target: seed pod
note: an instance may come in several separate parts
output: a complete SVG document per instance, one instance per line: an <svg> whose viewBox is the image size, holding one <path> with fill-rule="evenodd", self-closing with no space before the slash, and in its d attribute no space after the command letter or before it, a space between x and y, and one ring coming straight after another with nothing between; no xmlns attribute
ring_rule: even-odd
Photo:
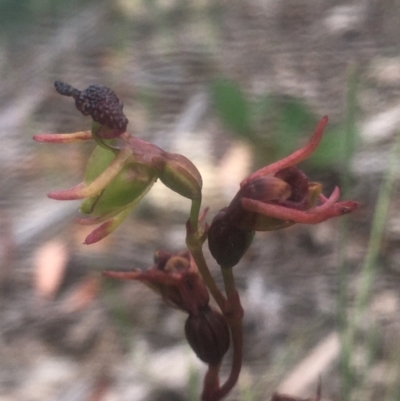
<svg viewBox="0 0 400 401"><path fill-rule="evenodd" d="M202 182L202 178L199 172L193 163L188 159L182 155L165 152L164 158L165 162L159 178L166 186L175 192L189 199L196 199L201 197Z"/></svg>
<svg viewBox="0 0 400 401"><path fill-rule="evenodd" d="M223 357L229 348L230 344L230 334L227 322L222 314L207 305L207 306L200 310L198 314L194 315L189 315L185 325L185 334L188 342L199 359L208 364L212 365L216 365L220 363Z"/></svg>
<svg viewBox="0 0 400 401"><path fill-rule="evenodd" d="M236 265L241 259L251 244L255 233L254 231L244 230L236 228L226 217L226 208L220 211L214 218L208 231L208 244L210 252L219 265L224 268L230 268Z"/></svg>

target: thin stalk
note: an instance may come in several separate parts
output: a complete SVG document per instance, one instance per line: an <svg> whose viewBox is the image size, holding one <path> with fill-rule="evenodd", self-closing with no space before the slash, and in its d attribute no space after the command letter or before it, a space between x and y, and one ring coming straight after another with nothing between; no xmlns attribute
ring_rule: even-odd
<svg viewBox="0 0 400 401"><path fill-rule="evenodd" d="M219 400L226 396L232 389L236 384L241 370L243 354L243 335L242 318L236 318L234 319L228 319L228 323L230 327L232 338L233 353L233 357L230 374L226 381L214 395L213 401Z"/></svg>
<svg viewBox="0 0 400 401"><path fill-rule="evenodd" d="M204 240L198 223L199 219L201 204L201 198L192 200L192 203L189 217L187 225L187 230L186 243L188 248L207 287L220 308L222 311L226 306L226 299L216 284L214 279L211 274L204 257L202 247Z"/></svg>
<svg viewBox="0 0 400 401"><path fill-rule="evenodd" d="M227 301L216 284L215 281L210 272L206 262L202 251L201 244L198 246L187 243L188 248L195 262L202 277L212 296L215 300L222 311L226 309L226 305Z"/></svg>
<svg viewBox="0 0 400 401"><path fill-rule="evenodd" d="M221 270L223 277L225 289L228 299L234 296L237 292L232 268L221 267Z"/></svg>
<svg viewBox="0 0 400 401"><path fill-rule="evenodd" d="M199 225L198 224L200 211L201 205L201 198L197 199L192 200L191 204L191 208L189 218L190 229L196 233L198 233L199 229Z"/></svg>
<svg viewBox="0 0 400 401"><path fill-rule="evenodd" d="M344 401L348 400L352 381L351 362L351 345L346 340L346 330L348 323L347 309L348 301L348 289L347 285L348 277L348 267L346 259L346 252L348 240L348 217L344 216L340 219L339 238L339 242L338 246L339 252L339 258L338 263L339 267L338 282L339 286L338 301L338 327L341 338L341 353L340 357L341 379L341 399ZM345 125L345 133L342 148L342 158L341 162L342 168L342 184L341 186L344 197L348 197L350 190L350 163L354 151L356 134L356 117L357 95L357 71L356 67L353 63L348 69L347 98L347 111Z"/></svg>
<svg viewBox="0 0 400 401"><path fill-rule="evenodd" d="M214 395L216 401L221 399L227 395L230 392L237 382L242 367L243 351L243 309L240 302L240 298L235 285L234 277L232 268L221 267L221 271L223 276L225 289L228 299L228 308L223 311L231 331L233 352L233 357L230 374L226 381Z"/></svg>
<svg viewBox="0 0 400 401"><path fill-rule="evenodd" d="M364 309L369 299L369 293L372 283L374 275L376 262L378 257L381 246L388 214L391 198L395 187L396 173L396 168L400 152L400 135L399 135L393 148L389 160L388 165L383 178L381 185L373 219L367 253L364 261L359 292L356 301L356 311Z"/></svg>
<svg viewBox="0 0 400 401"><path fill-rule="evenodd" d="M367 251L362 268L360 282L355 304L354 316L349 325L346 338L347 347L349 348L354 344L356 332L359 326L361 321L365 316L365 311L369 303L371 289L376 272L376 263L380 252L391 199L395 186L397 162L400 154L400 134L392 150L384 176L381 184L373 218L370 236Z"/></svg>
<svg viewBox="0 0 400 401"><path fill-rule="evenodd" d="M201 397L202 401L210 401L214 399L214 395L217 391L219 387L219 378L220 364L216 365L208 365L208 369L207 371L204 379L203 392Z"/></svg>

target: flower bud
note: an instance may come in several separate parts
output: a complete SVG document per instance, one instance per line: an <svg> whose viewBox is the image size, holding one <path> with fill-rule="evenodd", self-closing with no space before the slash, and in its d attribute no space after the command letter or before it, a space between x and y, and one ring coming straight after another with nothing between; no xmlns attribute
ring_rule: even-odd
<svg viewBox="0 0 400 401"><path fill-rule="evenodd" d="M165 152L164 158L165 162L161 173L159 177L163 184L175 192L189 199L196 199L201 197L202 182L202 178L199 172L192 162L182 155Z"/></svg>
<svg viewBox="0 0 400 401"><path fill-rule="evenodd" d="M213 257L221 267L228 268L235 266L241 259L249 247L253 239L255 232L253 231L236 228L226 216L226 208L220 211L214 218L208 231L208 243L209 249Z"/></svg>
<svg viewBox="0 0 400 401"><path fill-rule="evenodd" d="M206 306L195 315L189 315L185 325L185 334L188 342L199 359L208 364L212 365L216 365L220 363L223 357L229 348L230 344L230 334L227 322L222 314L208 306Z"/></svg>

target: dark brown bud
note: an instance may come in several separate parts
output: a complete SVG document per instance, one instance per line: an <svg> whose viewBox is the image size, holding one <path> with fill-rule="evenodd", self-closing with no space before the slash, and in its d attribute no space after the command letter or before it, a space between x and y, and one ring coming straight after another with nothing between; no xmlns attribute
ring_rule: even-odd
<svg viewBox="0 0 400 401"><path fill-rule="evenodd" d="M208 232L208 244L210 252L219 265L224 268L230 268L236 265L241 259L251 244L255 233L254 231L244 230L236 228L230 220L226 218L226 208L220 211L214 218Z"/></svg>
<svg viewBox="0 0 400 401"><path fill-rule="evenodd" d="M185 332L187 340L193 350L199 359L208 364L212 365L216 365L220 363L223 357L229 348L230 344L230 334L227 322L222 314L207 305L207 306L200 310L198 314L194 315L189 315L185 325Z"/></svg>

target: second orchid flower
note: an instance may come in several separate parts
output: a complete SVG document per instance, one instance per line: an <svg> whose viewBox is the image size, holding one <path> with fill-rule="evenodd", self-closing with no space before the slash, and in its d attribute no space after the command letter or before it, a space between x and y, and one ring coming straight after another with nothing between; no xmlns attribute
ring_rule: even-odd
<svg viewBox="0 0 400 401"><path fill-rule="evenodd" d="M208 234L208 242L210 251L221 267L232 267L238 263L250 245L256 231L270 231L285 228L297 223L316 224L331 218L350 213L359 207L358 202L350 201L338 202L340 194L339 188L335 187L331 195L327 198L322 194L322 185L315 182L310 182L308 176L295 166L307 158L315 151L319 144L328 121L328 117L323 117L318 124L312 137L306 145L283 159L264 167L253 173L243 180L239 190L229 205L218 213L211 224Z"/></svg>

